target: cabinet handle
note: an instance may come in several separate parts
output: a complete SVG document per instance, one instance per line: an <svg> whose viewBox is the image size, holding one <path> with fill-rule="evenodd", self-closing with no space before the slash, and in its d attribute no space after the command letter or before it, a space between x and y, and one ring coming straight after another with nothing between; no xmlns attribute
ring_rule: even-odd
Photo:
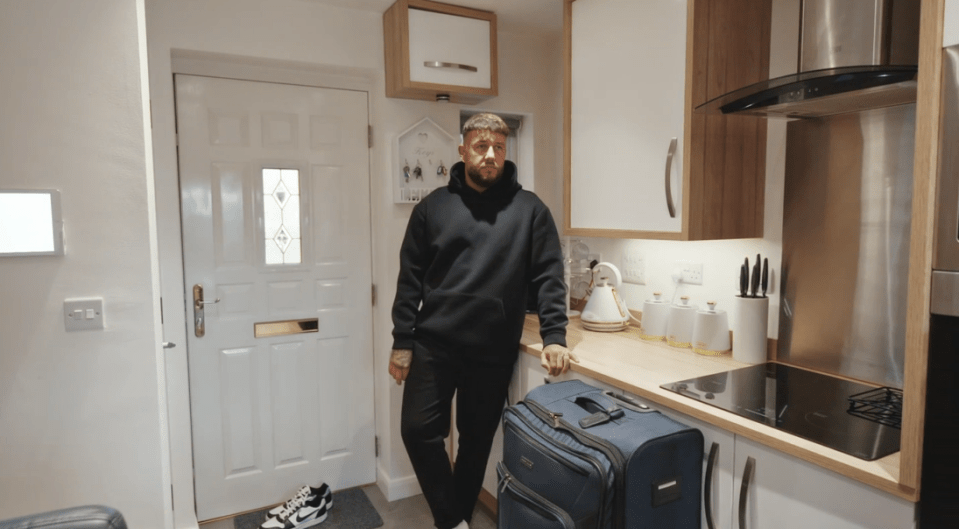
<svg viewBox="0 0 959 529"><path fill-rule="evenodd" d="M713 442L710 449L705 475L704 496L704 506L707 529L715 529L713 518L713 514L711 508L711 494L712 476L718 455L719 443Z"/></svg>
<svg viewBox="0 0 959 529"><path fill-rule="evenodd" d="M477 72L478 68L474 66L462 64L437 61L425 61L424 64L425 67L434 68L443 68L460 69L472 72Z"/></svg>
<svg viewBox="0 0 959 529"><path fill-rule="evenodd" d="M741 486L739 504L739 529L746 529L746 506L749 486L752 475L754 471L755 461L753 457L748 457L744 468Z"/></svg>
<svg viewBox="0 0 959 529"><path fill-rule="evenodd" d="M671 140L668 151L666 160L665 177L665 186L667 206L670 218L675 218L675 208L672 197L671 188L671 181L670 177L673 157L674 157L677 147L678 138L674 137Z"/></svg>

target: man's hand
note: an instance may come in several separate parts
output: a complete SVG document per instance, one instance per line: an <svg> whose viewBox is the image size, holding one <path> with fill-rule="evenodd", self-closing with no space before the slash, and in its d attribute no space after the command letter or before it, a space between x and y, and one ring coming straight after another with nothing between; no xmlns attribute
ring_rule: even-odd
<svg viewBox="0 0 959 529"><path fill-rule="evenodd" d="M395 379L397 385L401 385L408 375L412 359L412 350L402 349L393 349L391 353L390 361L388 370L390 375Z"/></svg>
<svg viewBox="0 0 959 529"><path fill-rule="evenodd" d="M541 357L541 364L548 372L550 376L554 376L562 374L568 371L570 367L570 361L579 363L579 358L565 347L557 344L550 344L544 348Z"/></svg>

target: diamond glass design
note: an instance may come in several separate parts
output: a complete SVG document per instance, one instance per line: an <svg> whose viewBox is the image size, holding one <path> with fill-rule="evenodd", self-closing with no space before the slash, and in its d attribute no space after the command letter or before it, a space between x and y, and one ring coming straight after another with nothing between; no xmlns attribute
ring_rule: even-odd
<svg viewBox="0 0 959 529"><path fill-rule="evenodd" d="M302 260L300 238L300 221L299 171L294 169L282 169L266 168L262 170L264 217L264 260L267 265L300 264Z"/></svg>

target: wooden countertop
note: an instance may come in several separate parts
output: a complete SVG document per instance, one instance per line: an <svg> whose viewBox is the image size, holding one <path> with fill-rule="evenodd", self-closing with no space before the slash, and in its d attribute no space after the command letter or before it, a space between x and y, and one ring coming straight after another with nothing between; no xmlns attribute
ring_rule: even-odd
<svg viewBox="0 0 959 529"><path fill-rule="evenodd" d="M583 329L578 318L572 318L567 329L567 344L578 356L580 364L573 364L572 370L594 378L710 424L742 436L910 501L918 501L915 489L900 485L900 452L872 462L863 460L781 431L661 388L662 384L726 371L748 365L734 360L730 353L718 356L706 356L670 347L663 342L650 342L640 339L638 329L634 324L624 331L609 333L594 332ZM527 315L520 350L539 358L542 348L537 315Z"/></svg>

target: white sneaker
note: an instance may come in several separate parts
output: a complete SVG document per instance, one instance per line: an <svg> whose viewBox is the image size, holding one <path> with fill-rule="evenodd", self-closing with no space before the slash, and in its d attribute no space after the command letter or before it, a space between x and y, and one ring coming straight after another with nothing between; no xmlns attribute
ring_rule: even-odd
<svg viewBox="0 0 959 529"><path fill-rule="evenodd" d="M308 486L305 486L300 489L297 492L292 498L268 511L268 514L271 518L276 516L285 509L292 507L300 498L308 499L312 494L312 487Z"/></svg>
<svg viewBox="0 0 959 529"><path fill-rule="evenodd" d="M310 527L326 520L329 508L324 495L318 494L309 499L298 504L299 500L293 504L290 508L282 510L277 516L271 518L261 525L261 529L304 529Z"/></svg>
<svg viewBox="0 0 959 529"><path fill-rule="evenodd" d="M322 518L313 523L319 523L326 519L326 514L333 506L333 492L325 482L318 487L304 486L289 500L269 510L267 520L260 525L260 529L280 529L294 527L304 527L301 523L316 519L319 515L307 518L305 515L300 522L289 526L290 518L296 519L296 515L305 507L323 507Z"/></svg>

